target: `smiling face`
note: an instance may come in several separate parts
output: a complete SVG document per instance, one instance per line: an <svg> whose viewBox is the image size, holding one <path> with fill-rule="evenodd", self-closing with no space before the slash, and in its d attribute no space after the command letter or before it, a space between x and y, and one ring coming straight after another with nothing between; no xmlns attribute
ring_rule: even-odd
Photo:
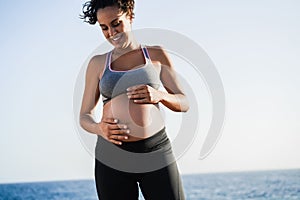
<svg viewBox="0 0 300 200"><path fill-rule="evenodd" d="M112 6L110 7L106 7L98 10L97 13L97 20L99 24L106 39L116 48L126 48L130 43L130 37L132 19L131 17L126 15L126 13L120 11L117 6Z"/></svg>

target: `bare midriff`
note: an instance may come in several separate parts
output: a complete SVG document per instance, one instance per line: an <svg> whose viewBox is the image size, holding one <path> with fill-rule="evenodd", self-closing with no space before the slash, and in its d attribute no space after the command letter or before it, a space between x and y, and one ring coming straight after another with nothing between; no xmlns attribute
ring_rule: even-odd
<svg viewBox="0 0 300 200"><path fill-rule="evenodd" d="M159 104L142 104L134 103L133 100L128 99L127 94L122 94L113 98L109 101L103 106L103 118L111 118L118 119L118 123L127 125L130 131L128 135L128 141L136 141L144 139L150 137L159 131L165 126L163 117L158 105Z"/></svg>

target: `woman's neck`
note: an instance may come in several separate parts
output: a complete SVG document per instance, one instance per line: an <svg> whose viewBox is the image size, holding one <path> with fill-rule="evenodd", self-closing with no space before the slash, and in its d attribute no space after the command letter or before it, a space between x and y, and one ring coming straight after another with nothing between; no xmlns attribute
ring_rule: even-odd
<svg viewBox="0 0 300 200"><path fill-rule="evenodd" d="M138 42L134 40L135 41L130 42L130 43L127 47L123 48L116 48L113 50L113 54L116 56L120 56L125 54L129 52L140 48L141 46Z"/></svg>

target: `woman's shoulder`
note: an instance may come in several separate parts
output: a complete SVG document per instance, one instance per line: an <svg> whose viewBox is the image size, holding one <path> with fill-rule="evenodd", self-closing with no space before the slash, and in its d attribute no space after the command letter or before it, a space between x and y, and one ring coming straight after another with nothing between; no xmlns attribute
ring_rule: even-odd
<svg viewBox="0 0 300 200"><path fill-rule="evenodd" d="M103 53L105 54L100 54L92 56L90 60L89 61L87 69L88 70L94 71L95 73L99 74L99 72L103 71L104 67L105 67L106 59L108 53Z"/></svg>
<svg viewBox="0 0 300 200"><path fill-rule="evenodd" d="M106 61L106 57L108 53L103 53L105 54L101 54L92 56L89 62L89 67L96 68L98 68L104 65Z"/></svg>
<svg viewBox="0 0 300 200"><path fill-rule="evenodd" d="M160 54L164 52L165 51L163 47L159 45L144 45L147 49L149 52L150 53L151 52L153 54Z"/></svg>
<svg viewBox="0 0 300 200"><path fill-rule="evenodd" d="M162 63L160 64L164 64L169 63L169 57L167 52L164 47L163 47L159 45L150 46L146 45L148 46L145 45L145 46L147 49L149 53L149 55L152 61L156 61Z"/></svg>

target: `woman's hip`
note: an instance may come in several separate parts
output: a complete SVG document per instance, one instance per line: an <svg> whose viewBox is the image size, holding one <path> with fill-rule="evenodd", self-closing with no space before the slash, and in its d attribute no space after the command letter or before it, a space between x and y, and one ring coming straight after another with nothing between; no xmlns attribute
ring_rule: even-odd
<svg viewBox="0 0 300 200"><path fill-rule="evenodd" d="M121 171L132 172L136 173L152 171L162 168L170 164L175 161L174 156L172 150L171 143L166 133L165 128L163 128L155 134L148 138L137 141L131 142L123 142L122 145L116 145L109 142L104 139L100 136L98 136L98 140L96 146L96 150L95 155L97 160L108 166Z"/></svg>

